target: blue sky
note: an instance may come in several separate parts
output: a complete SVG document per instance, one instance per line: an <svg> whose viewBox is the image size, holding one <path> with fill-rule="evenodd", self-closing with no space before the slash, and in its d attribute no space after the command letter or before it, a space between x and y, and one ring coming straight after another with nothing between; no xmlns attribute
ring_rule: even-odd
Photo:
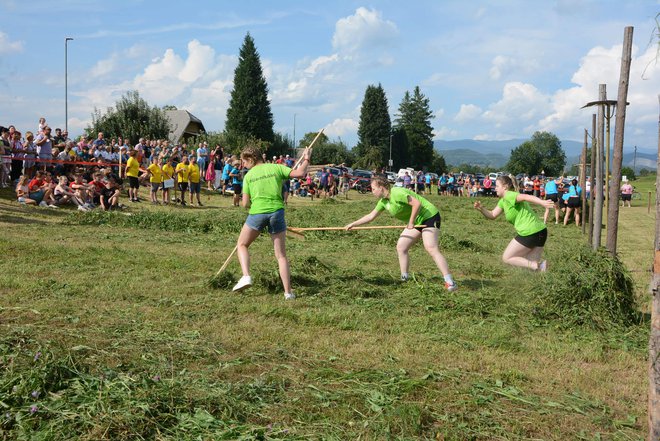
<svg viewBox="0 0 660 441"><path fill-rule="evenodd" d="M152 105L172 104L201 118L208 130L223 130L238 52L247 31L254 37L268 83L276 130L293 136L295 114L296 138L325 126L328 136L355 145L361 104L366 86L380 83L385 88L393 120L404 93L419 85L437 116L433 121L436 139L498 140L529 137L536 130L550 130L562 139L582 140L583 128L591 126L591 111L579 107L597 98L599 82L607 84L608 98L616 100L624 26L635 26L625 145L655 150L657 144L658 98L660 91L660 61L655 61L659 41L651 42L660 8L659 0L457 1L300 1L173 1L0 0L3 22L0 33L0 125L15 124L21 131L36 129L39 116L45 116L52 127L64 127L64 38L75 38L68 43L68 124L71 135L80 134L90 121L93 108L106 109L128 90L136 90Z"/></svg>

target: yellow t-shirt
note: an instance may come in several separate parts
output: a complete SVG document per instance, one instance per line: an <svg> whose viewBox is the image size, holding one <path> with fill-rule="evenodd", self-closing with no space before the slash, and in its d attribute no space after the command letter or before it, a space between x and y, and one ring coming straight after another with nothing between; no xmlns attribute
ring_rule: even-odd
<svg viewBox="0 0 660 441"><path fill-rule="evenodd" d="M175 171L173 167L169 164L166 164L162 166L162 177L163 181L166 180L171 179L174 175Z"/></svg>
<svg viewBox="0 0 660 441"><path fill-rule="evenodd" d="M139 163L135 158L131 157L130 156L126 164L126 175L130 177L134 177L137 178L139 174Z"/></svg>
<svg viewBox="0 0 660 441"><path fill-rule="evenodd" d="M177 163L176 170L178 173L178 178L177 180L179 183L188 182L189 172L189 165L183 163L183 162L178 164Z"/></svg>
<svg viewBox="0 0 660 441"><path fill-rule="evenodd" d="M162 172L161 168L157 164L153 163L149 165L148 170L150 173L150 182L153 183L159 183L163 182L162 176Z"/></svg>
<svg viewBox="0 0 660 441"><path fill-rule="evenodd" d="M196 164L190 164L189 167L189 181L192 183L199 183L200 181L200 169L198 165Z"/></svg>

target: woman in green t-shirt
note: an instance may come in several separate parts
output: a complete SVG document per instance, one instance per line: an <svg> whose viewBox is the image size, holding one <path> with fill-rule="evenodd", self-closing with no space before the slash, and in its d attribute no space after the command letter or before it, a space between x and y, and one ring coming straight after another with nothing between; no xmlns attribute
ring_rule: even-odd
<svg viewBox="0 0 660 441"><path fill-rule="evenodd" d="M285 247L286 229L282 192L283 180L302 178L307 174L310 152L308 147L304 150L299 168L294 169L278 164L264 163L261 151L257 147L248 146L241 152L241 159L245 167L249 170L243 179L242 194L242 203L244 207L249 208L249 214L239 236L237 246L237 252L243 275L234 287L232 291L240 291L252 286L252 279L249 272L249 265L250 261L248 249L252 242L260 235L262 230L267 227L273 241L274 249L284 290L285 300L295 299L290 280L290 269Z"/></svg>
<svg viewBox="0 0 660 441"><path fill-rule="evenodd" d="M438 237L441 220L439 212L433 204L423 197L408 189L400 187L392 187L386 178L378 176L371 180L372 194L380 199L372 212L346 226L347 231L357 226L371 222L385 210L401 221L406 222L407 226L401 234L396 246L401 273L401 280L408 281L409 263L408 251L421 237L426 250L431 256L444 277L446 289L451 292L457 290L457 285L450 274L448 264L438 247Z"/></svg>
<svg viewBox="0 0 660 441"><path fill-rule="evenodd" d="M503 262L512 265L540 271L547 271L547 260L540 260L547 237L547 227L532 210L529 203L533 203L546 208L551 208L555 205L551 199L543 200L537 197L517 192L512 179L507 176L499 176L496 181L495 192L500 199L497 206L491 211L484 208L480 201L474 202L474 208L488 219L495 219L503 213L507 221L514 225L517 235L509 244L502 255Z"/></svg>

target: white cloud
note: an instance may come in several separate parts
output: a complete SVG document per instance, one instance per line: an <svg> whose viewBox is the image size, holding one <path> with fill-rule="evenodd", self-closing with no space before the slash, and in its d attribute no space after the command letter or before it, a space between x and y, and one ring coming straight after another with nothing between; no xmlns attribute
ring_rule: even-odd
<svg viewBox="0 0 660 441"><path fill-rule="evenodd" d="M446 127L443 126L434 130L434 139L443 139L454 138L458 135L458 131L454 129Z"/></svg>
<svg viewBox="0 0 660 441"><path fill-rule="evenodd" d="M443 117L445 113L445 111L442 107L434 112L436 119L439 119Z"/></svg>
<svg viewBox="0 0 660 441"><path fill-rule="evenodd" d="M337 21L332 41L332 45L337 51L352 54L376 47L381 48L386 48L393 43L399 32L396 25L391 21L387 20L383 20L381 12L360 7L356 10L355 14L341 19Z"/></svg>
<svg viewBox="0 0 660 441"><path fill-rule="evenodd" d="M9 37L5 32L0 32L0 54L7 54L21 52L23 51L23 41L10 41Z"/></svg>
<svg viewBox="0 0 660 441"><path fill-rule="evenodd" d="M502 99L491 105L487 111L483 113L484 118L495 123L496 127L511 123L518 125L526 121L538 120L539 117L546 114L549 109L549 97L542 95L534 85L517 82L506 83L503 89Z"/></svg>
<svg viewBox="0 0 660 441"><path fill-rule="evenodd" d="M475 105L471 104L462 104L458 113L454 118L455 121L461 123L474 119L480 116L482 112L481 108Z"/></svg>
<svg viewBox="0 0 660 441"><path fill-rule="evenodd" d="M357 131L359 125L358 121L350 118L340 118L335 120L326 126L324 132L328 137L341 136L347 133L353 133Z"/></svg>
<svg viewBox="0 0 660 441"><path fill-rule="evenodd" d="M313 76L319 71L325 68L326 69L333 64L340 60L337 54L334 54L330 56L320 56L313 60L310 64L304 71L305 74Z"/></svg>

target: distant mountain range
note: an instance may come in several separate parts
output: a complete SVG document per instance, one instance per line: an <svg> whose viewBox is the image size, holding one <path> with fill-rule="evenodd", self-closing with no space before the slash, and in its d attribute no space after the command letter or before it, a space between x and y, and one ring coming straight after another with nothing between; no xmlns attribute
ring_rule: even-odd
<svg viewBox="0 0 660 441"><path fill-rule="evenodd" d="M443 155L447 164L454 165L467 164L485 167L502 168L508 161L511 151L528 139L515 139L500 141L479 141L466 139L449 141L441 140L434 141L434 148ZM643 168L656 170L657 162L657 153L649 149L638 149L635 163L637 171ZM567 166L577 163L582 147L582 142L562 140L562 146L567 157ZM623 165L632 167L634 160L634 148L624 147Z"/></svg>

